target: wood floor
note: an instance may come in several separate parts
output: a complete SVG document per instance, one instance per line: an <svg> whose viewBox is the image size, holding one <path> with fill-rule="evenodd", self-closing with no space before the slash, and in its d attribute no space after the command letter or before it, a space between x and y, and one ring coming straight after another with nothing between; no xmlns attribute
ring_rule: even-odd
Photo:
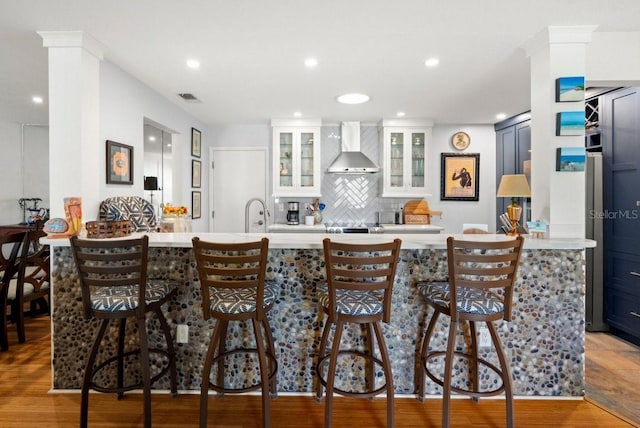
<svg viewBox="0 0 640 428"><path fill-rule="evenodd" d="M51 427L78 427L80 394L47 393L50 387L50 338L48 317L27 321L27 344L17 344L14 331L10 332L10 350L0 354L0 427L12 428ZM635 426L586 400L519 400L515 401L516 427L628 427ZM90 396L89 427L136 427L142 424L141 395L133 392L118 402L115 396L95 393ZM257 396L226 396L222 399L211 397L209 407L209 426L223 428L247 428L260 427L260 403ZM272 424L274 428L322 428L324 405L316 403L311 396L281 396L272 402ZM168 394L154 394L153 399L153 426L167 428L198 426L199 396L183 394L173 400ZM466 398L453 401L452 427L504 427L504 401L488 399L475 403ZM372 401L364 400L338 399L335 406L334 427L385 427L385 400L381 399ZM440 427L441 403L439 399L432 399L423 404L412 398L397 398L396 403L396 428ZM603 358L615 369L620 368L620 357L603 354ZM628 378L630 384L638 382Z"/></svg>

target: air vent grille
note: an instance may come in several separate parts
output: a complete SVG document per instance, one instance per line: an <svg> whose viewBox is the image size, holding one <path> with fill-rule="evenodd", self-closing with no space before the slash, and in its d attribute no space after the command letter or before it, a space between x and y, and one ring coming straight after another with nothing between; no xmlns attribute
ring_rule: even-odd
<svg viewBox="0 0 640 428"><path fill-rule="evenodd" d="M178 93L178 97L179 95L184 101L192 103L197 103L201 102L197 97L190 93Z"/></svg>

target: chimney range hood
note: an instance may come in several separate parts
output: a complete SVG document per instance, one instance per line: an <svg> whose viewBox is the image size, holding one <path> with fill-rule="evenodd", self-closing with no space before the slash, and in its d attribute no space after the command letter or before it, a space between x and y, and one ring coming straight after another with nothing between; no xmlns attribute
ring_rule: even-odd
<svg viewBox="0 0 640 428"><path fill-rule="evenodd" d="M352 174L377 173L379 170L378 166L360 151L360 122L343 122L341 125L341 153L333 162L326 171L330 173L347 173Z"/></svg>

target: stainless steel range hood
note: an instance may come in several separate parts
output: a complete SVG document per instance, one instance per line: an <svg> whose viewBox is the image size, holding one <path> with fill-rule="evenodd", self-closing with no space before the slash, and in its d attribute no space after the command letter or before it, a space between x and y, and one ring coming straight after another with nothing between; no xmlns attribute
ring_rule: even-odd
<svg viewBox="0 0 640 428"><path fill-rule="evenodd" d="M330 173L348 173L352 174L377 173L379 170L378 166L360 151L360 122L343 122L341 126L341 153L333 162L326 171Z"/></svg>

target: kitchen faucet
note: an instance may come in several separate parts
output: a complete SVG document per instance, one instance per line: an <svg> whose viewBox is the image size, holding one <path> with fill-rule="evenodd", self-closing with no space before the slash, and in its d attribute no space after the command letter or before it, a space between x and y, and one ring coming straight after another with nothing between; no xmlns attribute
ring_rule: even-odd
<svg viewBox="0 0 640 428"><path fill-rule="evenodd" d="M259 212L263 216L264 220L259 220L257 225L265 225L265 230L266 232L267 216L270 216L270 214L266 208L266 205L264 200L260 198L252 198L247 201L245 208L245 233L249 233L249 211L250 205L254 202L259 202L262 206L262 211Z"/></svg>

